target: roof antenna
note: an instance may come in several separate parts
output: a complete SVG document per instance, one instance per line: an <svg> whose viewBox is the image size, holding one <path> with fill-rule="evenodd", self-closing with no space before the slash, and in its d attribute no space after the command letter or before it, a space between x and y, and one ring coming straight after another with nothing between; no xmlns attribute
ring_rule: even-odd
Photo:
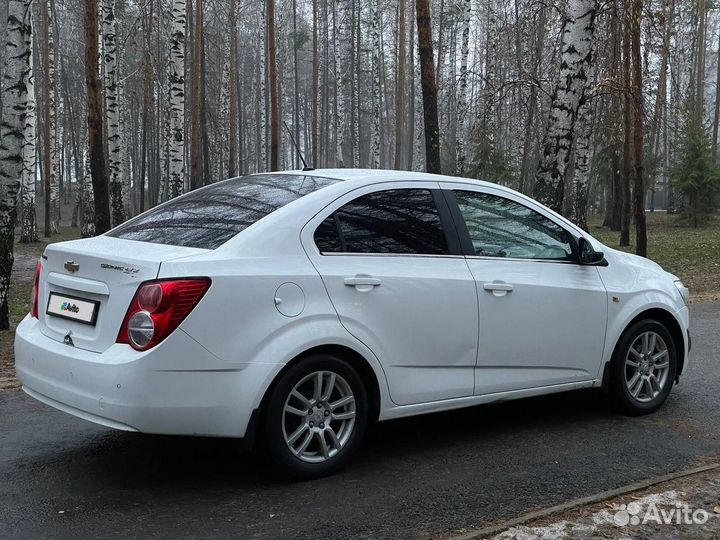
<svg viewBox="0 0 720 540"><path fill-rule="evenodd" d="M303 171L311 171L316 170L312 167L308 167L308 166L297 143L294 138L290 129L285 121L283 121L283 125L284 125L297 152L300 159L303 165Z"/></svg>

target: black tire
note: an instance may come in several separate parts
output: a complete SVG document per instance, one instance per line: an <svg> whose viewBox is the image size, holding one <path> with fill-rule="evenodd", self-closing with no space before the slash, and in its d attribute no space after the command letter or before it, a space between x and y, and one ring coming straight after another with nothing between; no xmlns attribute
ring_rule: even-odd
<svg viewBox="0 0 720 540"><path fill-rule="evenodd" d="M320 354L307 357L291 367L282 377L272 391L264 419L265 440L267 449L274 460L290 477L300 480L317 478L333 474L345 466L360 444L367 426L368 416L368 403L367 392L361 378L349 363L335 356L327 354ZM293 431L293 427L288 428L288 422L296 421L294 415L284 415L286 402L294 388L308 376L318 372L330 372L336 374L338 381L345 381L351 390L354 400L354 423L348 431L347 439L339 450L335 449L334 454L319 462L309 462L292 452L286 441L286 431ZM314 432L312 441L308 447L309 451L317 450L318 460L321 452L320 441L315 437L321 437ZM328 429L331 421L335 430L340 425L331 418L328 422ZM319 414L323 404L309 409ZM322 437L326 440L330 440L330 436L323 433ZM311 429L319 430L319 423ZM325 411L327 415L327 403L325 403ZM297 422L305 422L298 417Z"/></svg>
<svg viewBox="0 0 720 540"><path fill-rule="evenodd" d="M662 406L669 394L675 381L677 370L677 350L671 334L663 324L653 319L647 319L636 322L623 334L614 351L610 369L610 395L616 408L624 414L631 416L638 416L652 413ZM669 364L664 386L660 389L659 393L647 401L641 401L633 397L628 387L627 378L634 368L626 366L626 359L630 352L630 348L636 340L646 332L653 332L661 337L666 346Z"/></svg>

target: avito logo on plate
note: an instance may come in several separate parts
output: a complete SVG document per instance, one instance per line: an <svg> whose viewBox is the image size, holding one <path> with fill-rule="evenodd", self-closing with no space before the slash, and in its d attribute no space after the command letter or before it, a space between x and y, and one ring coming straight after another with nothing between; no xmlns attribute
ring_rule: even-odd
<svg viewBox="0 0 720 540"><path fill-rule="evenodd" d="M68 311L74 313L78 313L79 311L79 307L73 303L67 302L63 302L61 305L60 310L63 311Z"/></svg>

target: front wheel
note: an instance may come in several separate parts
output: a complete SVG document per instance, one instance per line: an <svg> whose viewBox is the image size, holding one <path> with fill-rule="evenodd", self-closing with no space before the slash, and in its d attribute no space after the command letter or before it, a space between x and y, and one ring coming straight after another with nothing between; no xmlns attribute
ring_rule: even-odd
<svg viewBox="0 0 720 540"><path fill-rule="evenodd" d="M676 376L677 364L677 356L675 344L670 333L662 323L650 319L636 322L622 337L616 348L612 361L611 391L615 402L624 413L631 415L640 415L654 412L664 403L669 394Z"/></svg>
<svg viewBox="0 0 720 540"><path fill-rule="evenodd" d="M265 419L265 427L268 449L288 474L299 479L309 479L332 474L343 466L360 443L367 423L368 411L367 394L362 380L356 371L344 360L330 355L315 355L302 360L287 371L272 392Z"/></svg>

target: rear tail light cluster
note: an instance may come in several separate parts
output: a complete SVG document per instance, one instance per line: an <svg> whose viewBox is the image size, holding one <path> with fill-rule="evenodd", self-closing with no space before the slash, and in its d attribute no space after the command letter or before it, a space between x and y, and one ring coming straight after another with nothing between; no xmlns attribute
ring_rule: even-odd
<svg viewBox="0 0 720 540"><path fill-rule="evenodd" d="M31 296L32 307L31 308L31 316L35 318L39 318L39 286L40 276L42 268L42 264L38 261L36 268L33 287L32 289Z"/></svg>
<svg viewBox="0 0 720 540"><path fill-rule="evenodd" d="M209 288L212 281L208 278L188 278L150 281L142 284L134 296L126 315L116 342L129 344L135 349L141 351L147 350L158 344L174 331L199 302Z"/></svg>

